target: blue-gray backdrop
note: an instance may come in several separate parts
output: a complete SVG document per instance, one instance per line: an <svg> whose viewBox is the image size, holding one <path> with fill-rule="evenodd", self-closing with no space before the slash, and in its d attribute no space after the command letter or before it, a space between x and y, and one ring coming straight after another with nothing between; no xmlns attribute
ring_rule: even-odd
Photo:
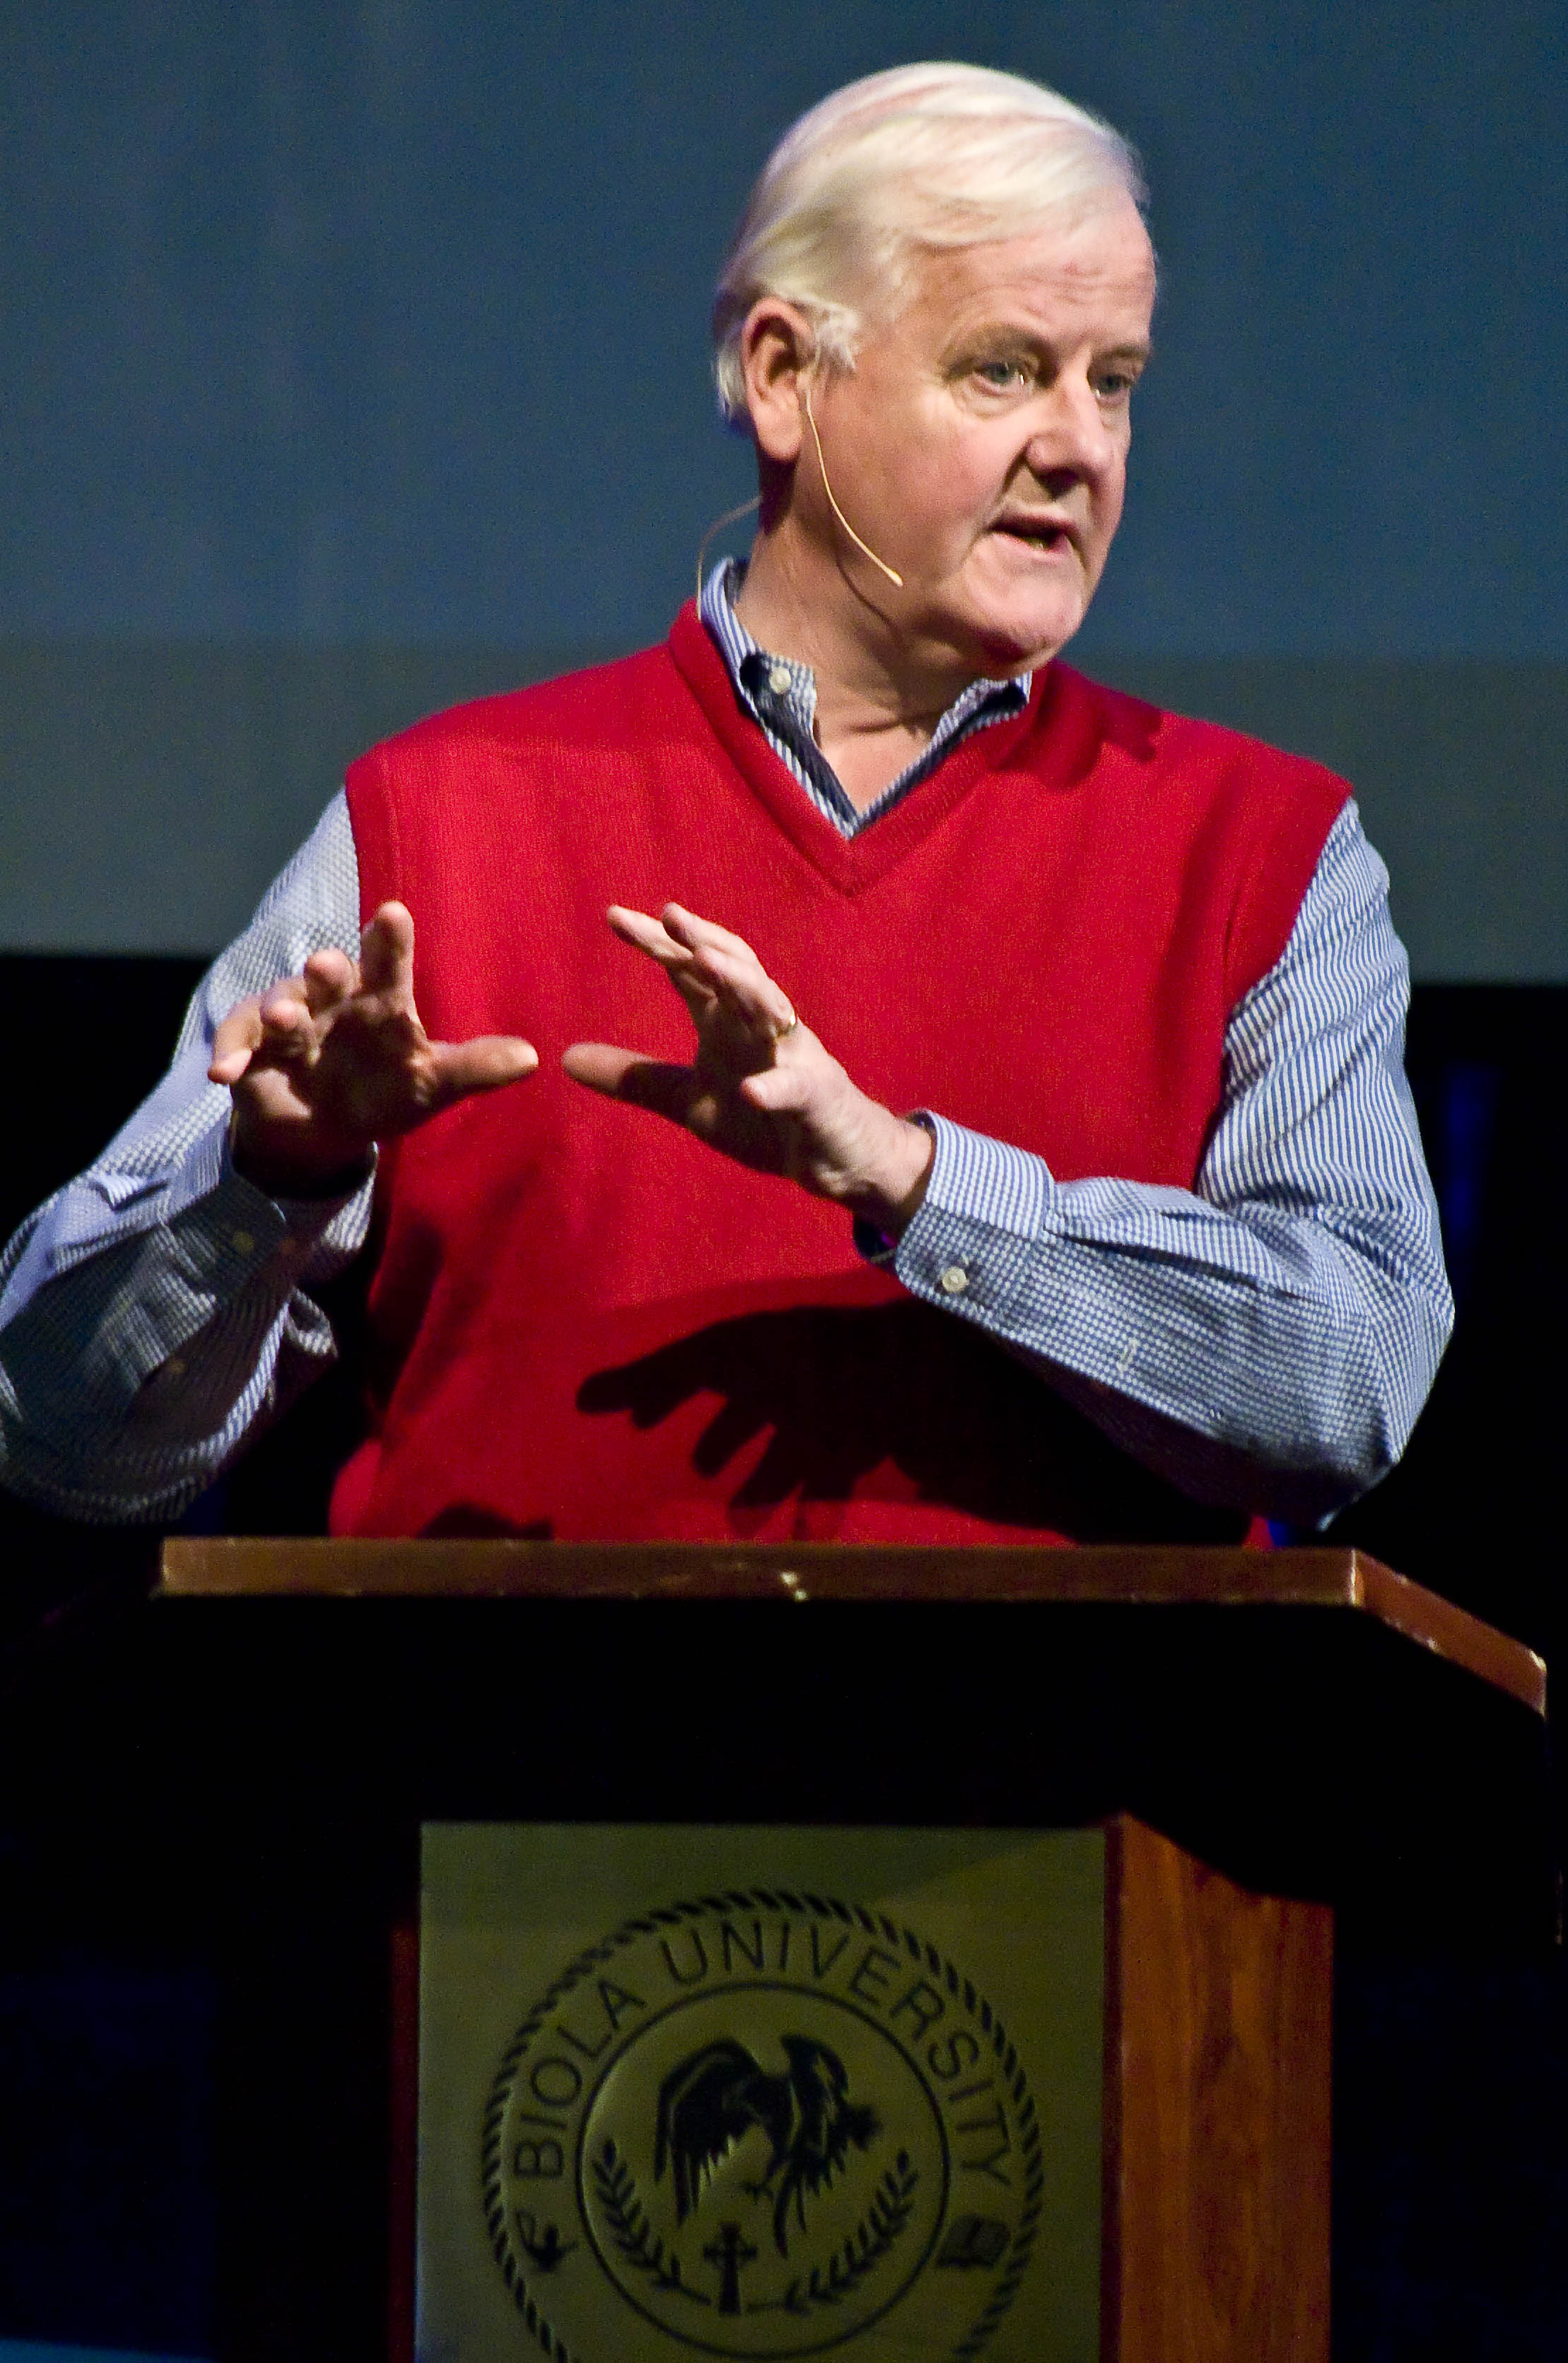
<svg viewBox="0 0 1568 2363"><path fill-rule="evenodd" d="M1188 0L781 2L776 7L456 0L4 0L6 139L0 152L0 943L44 949L202 949L222 939L316 812L357 744L450 698L655 638L685 592L704 524L747 491L746 450L717 427L706 373L706 298L730 226L768 142L797 111L845 78L903 59L955 53L1049 79L1124 128L1145 155L1164 280L1156 363L1141 395L1129 516L1078 656L1109 677L1299 745L1351 771L1390 866L1419 973L1442 979L1568 975L1568 441L1565 438L1568 35L1561 5Z"/></svg>

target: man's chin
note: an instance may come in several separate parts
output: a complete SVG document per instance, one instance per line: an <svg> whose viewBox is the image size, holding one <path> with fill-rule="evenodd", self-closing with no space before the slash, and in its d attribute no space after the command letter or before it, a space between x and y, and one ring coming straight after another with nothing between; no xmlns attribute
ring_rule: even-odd
<svg viewBox="0 0 1568 2363"><path fill-rule="evenodd" d="M1076 633L1082 623L1087 602L1065 602L1048 611L990 616L979 620L975 637L977 651L988 677L1001 678L1038 669L1055 656Z"/></svg>
<svg viewBox="0 0 1568 2363"><path fill-rule="evenodd" d="M966 638L988 676L999 678L1038 668L1057 653L1081 627L1088 602L1082 573L1075 562L1070 574L1063 568L1055 582L1024 585L1015 582L976 582L963 603Z"/></svg>

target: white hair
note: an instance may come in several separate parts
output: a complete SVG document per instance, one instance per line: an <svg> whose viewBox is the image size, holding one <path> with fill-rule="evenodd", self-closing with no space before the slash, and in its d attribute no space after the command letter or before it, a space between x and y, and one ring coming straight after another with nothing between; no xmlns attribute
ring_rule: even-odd
<svg viewBox="0 0 1568 2363"><path fill-rule="evenodd" d="M767 294L788 299L811 319L820 356L830 367L850 370L867 312L886 320L910 292L914 262L922 250L960 247L1021 234L1044 221L1070 217L1124 196L1142 205L1146 194L1137 156L1111 127L1054 91L1018 76L954 61L899 66L834 91L798 120L775 148L751 194L720 276L712 314L715 376L722 412L734 423L746 415L740 334L753 304Z"/></svg>

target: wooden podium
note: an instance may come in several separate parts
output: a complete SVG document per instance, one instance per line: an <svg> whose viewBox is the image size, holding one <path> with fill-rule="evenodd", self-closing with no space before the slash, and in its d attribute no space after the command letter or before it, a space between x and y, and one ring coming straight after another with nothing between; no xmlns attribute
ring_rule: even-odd
<svg viewBox="0 0 1568 2363"><path fill-rule="evenodd" d="M1100 2363L1328 2363L1330 2047L1334 1914L1421 1943L1511 1948L1551 1941L1555 1904L1544 1764L1544 1667L1529 1650L1353 1551L928 1549L174 1539L165 1544L158 1593L39 1664L31 1727L48 1734L39 1799L96 1914L203 1931L222 1968L222 2363L412 2357L418 1835L423 1823L762 1824L1105 1832Z"/></svg>

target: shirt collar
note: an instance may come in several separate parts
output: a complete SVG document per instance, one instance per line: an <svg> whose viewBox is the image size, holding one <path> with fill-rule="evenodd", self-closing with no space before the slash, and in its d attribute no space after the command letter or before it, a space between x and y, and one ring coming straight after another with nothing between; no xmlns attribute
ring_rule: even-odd
<svg viewBox="0 0 1568 2363"><path fill-rule="evenodd" d="M762 649L737 616L733 601L745 578L745 563L733 557L719 560L704 582L699 603L699 615L723 659L737 698L817 804L847 834L855 834L931 773L954 744L975 728L1022 711L1029 700L1032 675L1006 680L979 679L970 683L944 712L923 750L869 807L857 812L815 740L817 690L812 668Z"/></svg>

